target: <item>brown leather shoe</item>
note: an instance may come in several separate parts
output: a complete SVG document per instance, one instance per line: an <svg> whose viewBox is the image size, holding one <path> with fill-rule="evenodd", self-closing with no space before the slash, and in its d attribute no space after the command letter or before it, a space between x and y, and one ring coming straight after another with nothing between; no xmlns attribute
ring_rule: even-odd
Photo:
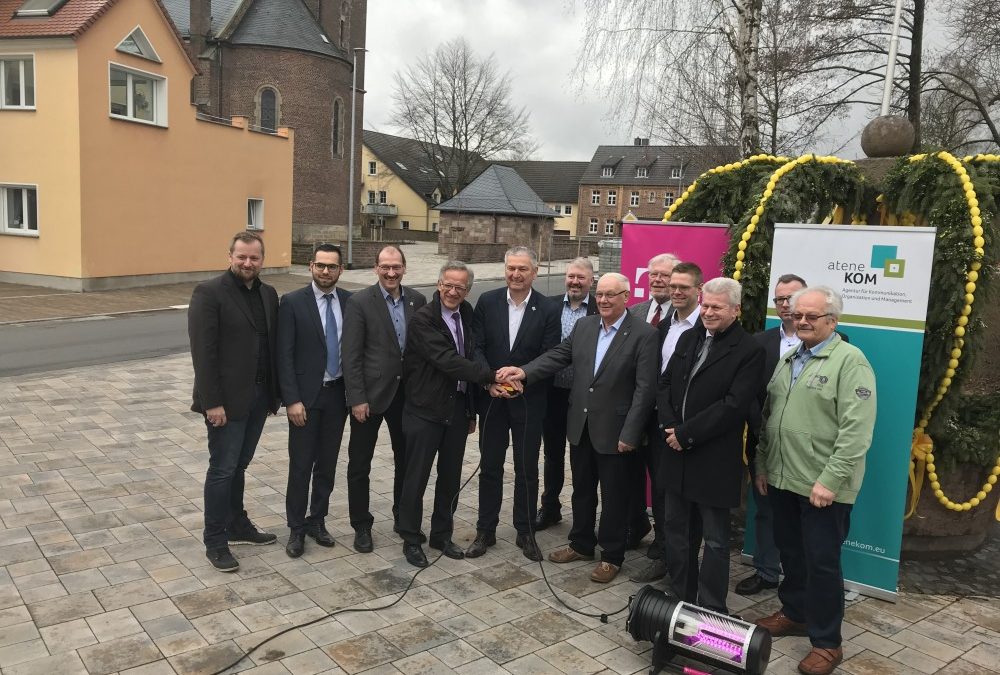
<svg viewBox="0 0 1000 675"><path fill-rule="evenodd" d="M770 616L757 620L755 624L765 629L775 638L783 636L807 636L805 623L800 623L793 621L786 616L781 609Z"/></svg>
<svg viewBox="0 0 1000 675"><path fill-rule="evenodd" d="M595 567L590 576L592 581L600 583L608 583L616 577L621 567L602 561Z"/></svg>
<svg viewBox="0 0 1000 675"><path fill-rule="evenodd" d="M798 670L805 675L829 675L843 660L843 649L839 647L835 649L812 647L811 651L798 665Z"/></svg>
<svg viewBox="0 0 1000 675"><path fill-rule="evenodd" d="M566 563L584 560L593 560L593 555L586 556L576 551L571 546L567 546L550 553L548 558L551 562L558 563Z"/></svg>

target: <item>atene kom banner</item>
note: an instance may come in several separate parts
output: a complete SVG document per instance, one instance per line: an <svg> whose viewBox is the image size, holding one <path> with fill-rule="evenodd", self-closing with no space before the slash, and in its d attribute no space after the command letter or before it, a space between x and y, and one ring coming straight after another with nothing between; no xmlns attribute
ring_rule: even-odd
<svg viewBox="0 0 1000 675"><path fill-rule="evenodd" d="M875 597L893 600L897 591L898 569L910 451L935 238L935 228L877 226L778 224L775 228L769 289L774 289L779 275L792 272L805 278L810 286L826 285L842 293L844 308L838 328L864 353L875 371L878 406L873 442L867 456L863 486L851 515L851 529L841 552L846 586ZM767 327L777 326L779 321L772 307L768 310Z"/></svg>
<svg viewBox="0 0 1000 675"><path fill-rule="evenodd" d="M706 281L721 274L720 260L728 245L728 227L723 224L645 222L623 222L622 229L621 273L629 278L633 289L629 304L634 304L648 300L648 279L646 266L651 258L662 253L672 253L683 261L697 263L702 270Z"/></svg>

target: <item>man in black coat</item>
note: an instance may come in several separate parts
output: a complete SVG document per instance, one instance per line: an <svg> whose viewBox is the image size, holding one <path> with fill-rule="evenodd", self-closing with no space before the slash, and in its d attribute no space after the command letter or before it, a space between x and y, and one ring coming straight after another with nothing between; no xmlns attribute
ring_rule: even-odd
<svg viewBox="0 0 1000 675"><path fill-rule="evenodd" d="M347 401L351 409L351 429L348 451L347 485L350 522L355 531L354 549L365 554L374 550L371 532L374 519L370 511L370 469L383 418L389 431L394 462L392 510L394 525L398 527L398 506L405 469L405 440L402 430L402 410L405 397L402 382L403 353L409 323L416 311L427 303L421 292L401 284L406 268L405 254L396 245L383 246L377 255L375 269L379 282L352 295L347 305L343 341L343 355Z"/></svg>
<svg viewBox="0 0 1000 675"><path fill-rule="evenodd" d="M290 532L286 550L288 557L297 558L303 554L306 534L322 546L331 547L336 543L325 525L347 413L347 407L341 353L341 339L344 328L345 308L349 292L335 288L341 272L341 252L338 246L323 244L317 246L310 267L313 279L308 286L284 295L279 309L278 336L278 378L289 424L288 450L289 470L286 492L286 517Z"/></svg>
<svg viewBox="0 0 1000 675"><path fill-rule="evenodd" d="M466 551L468 557L481 557L496 541L496 533L503 496L503 470L508 446L512 441L515 479L513 502L513 523L517 532L516 543L529 560L541 560L541 553L530 530L537 513L538 487L538 459L550 381L546 379L525 388L522 400L511 400L501 397L490 403L491 397L500 395L495 385L479 393L480 432L482 452L479 486L479 507L476 538ZM506 287L483 293L478 300L474 314L475 359L490 370L527 363L558 343L560 335L559 317L552 302L531 288L538 269L536 254L529 247L515 246L505 253Z"/></svg>
<svg viewBox="0 0 1000 675"><path fill-rule="evenodd" d="M188 309L188 328L194 373L193 411L204 414L208 434L209 464L204 486L204 542L208 559L220 571L233 572L240 566L229 550L230 544L271 544L277 539L275 535L259 531L249 519L243 503L246 470L253 456L268 414L277 412L279 401L275 365L276 325L278 302L276 290L258 279L264 257L264 244L259 234L242 232L234 236L229 251L230 268L221 275L195 287Z"/></svg>
<svg viewBox="0 0 1000 675"><path fill-rule="evenodd" d="M657 405L660 425L667 445L662 465L665 492L664 525L666 566L673 590L682 600L727 614L729 563L730 509L740 504L744 475L743 452L743 431L750 409L757 394L764 364L764 351L738 323L742 289L739 283L729 278L716 278L704 284L700 315L705 330L689 330L681 336L660 382ZM690 529L694 510L700 515L705 545L700 571L691 561L699 543L691 538Z"/></svg>
<svg viewBox="0 0 1000 675"><path fill-rule="evenodd" d="M465 552L452 542L453 522L467 437L475 428L472 390L494 382L494 371L470 358L473 347L471 332L472 308L465 300L473 281L473 272L463 262L451 261L442 266L437 290L431 302L416 312L410 324L403 359L404 385L407 391L403 412L403 428L406 440L406 467L399 504L398 531L404 541L403 552L407 562L417 567L426 567L428 562L421 545L426 540L421 530L424 494L434 459L437 455L437 475L429 544L450 558L462 559Z"/></svg>

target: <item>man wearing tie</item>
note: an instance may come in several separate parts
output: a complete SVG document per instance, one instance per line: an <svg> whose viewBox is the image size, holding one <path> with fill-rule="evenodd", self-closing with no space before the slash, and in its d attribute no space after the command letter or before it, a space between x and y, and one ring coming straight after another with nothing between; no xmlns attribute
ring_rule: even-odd
<svg viewBox="0 0 1000 675"><path fill-rule="evenodd" d="M420 291L403 286L401 282L406 270L405 257L401 249L391 244L383 247L376 256L375 272L378 277L377 283L352 295L347 304L345 326L343 332L343 355L347 400L352 413L347 479L350 522L355 531L354 549L365 554L373 550L372 529L374 519L369 509L371 463L383 418L389 431L394 461L392 509L394 528L398 529L398 506L405 469L405 440L402 429L403 387L401 382L403 355L408 324L415 312L427 303Z"/></svg>
<svg viewBox="0 0 1000 675"><path fill-rule="evenodd" d="M338 246L323 244L317 246L310 267L313 280L308 286L284 295L279 308L277 361L279 383L289 423L289 473L286 492L286 516L290 533L285 553L295 559L303 554L305 536L309 535L321 546L332 547L335 543L325 524L347 412L347 406L341 359L341 340L345 304L350 293L335 288L341 272L341 252ZM310 498L310 476L312 484L312 493Z"/></svg>

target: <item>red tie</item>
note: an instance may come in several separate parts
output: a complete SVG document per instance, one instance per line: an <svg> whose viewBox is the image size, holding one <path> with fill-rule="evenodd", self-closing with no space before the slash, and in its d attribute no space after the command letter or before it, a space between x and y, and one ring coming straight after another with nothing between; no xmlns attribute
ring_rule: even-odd
<svg viewBox="0 0 1000 675"><path fill-rule="evenodd" d="M650 322L653 327L656 327L659 323L661 319L661 312L662 306L658 304L655 312Z"/></svg>

